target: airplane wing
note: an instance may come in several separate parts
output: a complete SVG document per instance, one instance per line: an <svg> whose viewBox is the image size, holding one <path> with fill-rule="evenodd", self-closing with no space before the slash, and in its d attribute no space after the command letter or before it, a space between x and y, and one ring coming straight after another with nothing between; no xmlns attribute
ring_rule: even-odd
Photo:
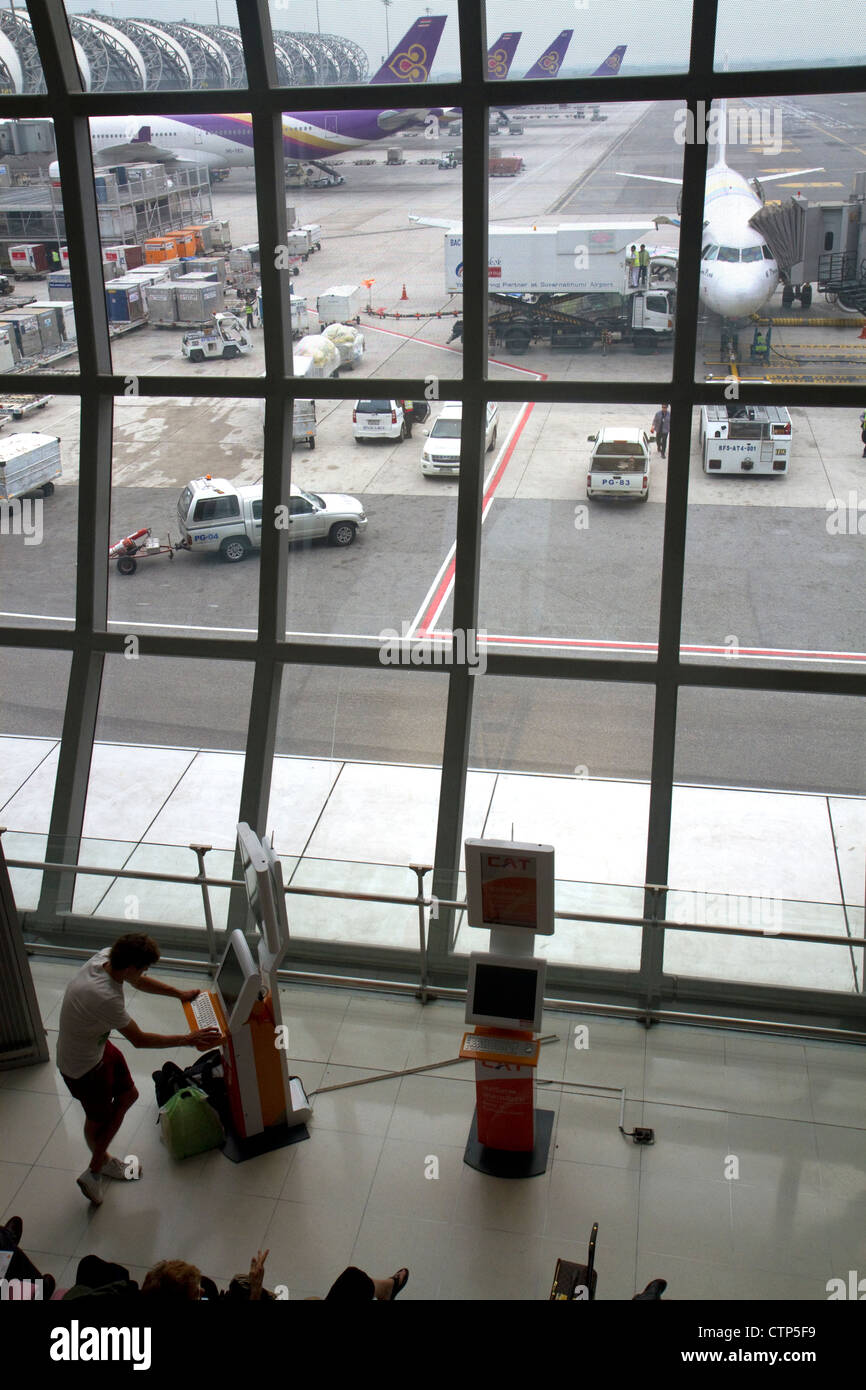
<svg viewBox="0 0 866 1390"><path fill-rule="evenodd" d="M759 183L764 184L784 178L791 178L814 172L825 172L824 166L814 168L790 170L778 173L765 175L761 174L756 176Z"/></svg>
<svg viewBox="0 0 866 1390"><path fill-rule="evenodd" d="M462 232L462 219L450 219L452 220L432 218L415 214L408 214L409 220L417 225L443 228L453 231L458 234Z"/></svg>
<svg viewBox="0 0 866 1390"><path fill-rule="evenodd" d="M398 131L412 124L424 124L427 116L431 113L429 109L413 108L409 109L391 109L380 112L377 118L377 125L384 132Z"/></svg>
<svg viewBox="0 0 866 1390"><path fill-rule="evenodd" d="M633 178L637 178L649 181L664 183L678 186L682 186L682 179L659 176L648 175L622 171L615 171L617 176Z"/></svg>
<svg viewBox="0 0 866 1390"><path fill-rule="evenodd" d="M158 163L165 165L195 162L191 159L186 159L174 152L163 149L149 142L141 141L107 147L93 154L94 166L102 166L141 162Z"/></svg>

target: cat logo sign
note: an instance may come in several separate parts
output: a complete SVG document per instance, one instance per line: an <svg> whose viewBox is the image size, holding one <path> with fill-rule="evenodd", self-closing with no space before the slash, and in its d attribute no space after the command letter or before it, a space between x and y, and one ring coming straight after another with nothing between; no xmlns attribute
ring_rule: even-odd
<svg viewBox="0 0 866 1390"><path fill-rule="evenodd" d="M469 925L490 928L511 928L551 935L554 929L553 908L553 846L486 840L466 840L465 847Z"/></svg>

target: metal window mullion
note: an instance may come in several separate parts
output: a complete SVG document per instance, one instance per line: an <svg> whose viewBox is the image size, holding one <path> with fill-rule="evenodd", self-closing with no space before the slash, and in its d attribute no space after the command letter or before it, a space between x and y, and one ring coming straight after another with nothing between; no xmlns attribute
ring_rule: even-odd
<svg viewBox="0 0 866 1390"><path fill-rule="evenodd" d="M482 396L487 370L487 303L488 141L482 59L487 50L485 6L476 2L460 6L461 73L469 103L463 110L464 130L462 177L464 278L463 380L473 397L463 399L452 627L455 634L477 629L484 455L483 444L486 403ZM474 678L466 667L452 667L449 677L432 890L437 897L455 898L458 878L474 687ZM445 908L430 921L429 949L431 962L450 951L454 911Z"/></svg>
<svg viewBox="0 0 866 1390"><path fill-rule="evenodd" d="M684 144L682 210L677 281L677 309L672 380L672 401L660 600L656 690L653 718L653 742L645 883L665 886L668 874L677 726L678 691L691 439L691 401L693 396L699 298L700 258L708 146L702 141ZM710 78L715 48L718 0L709 0L692 11L691 74ZM642 933L640 971L645 1000L650 1004L660 993L663 972L664 940L662 931L648 926ZM667 897L647 891L644 896L644 916L664 915ZM696 116L694 101L690 98L693 120Z"/></svg>

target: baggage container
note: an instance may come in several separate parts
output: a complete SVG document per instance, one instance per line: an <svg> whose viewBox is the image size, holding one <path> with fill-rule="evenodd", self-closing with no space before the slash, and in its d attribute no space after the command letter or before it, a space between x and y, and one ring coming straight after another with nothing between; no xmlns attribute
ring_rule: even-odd
<svg viewBox="0 0 866 1390"><path fill-rule="evenodd" d="M32 303L27 307L35 311L53 311L60 335L62 341L75 342L76 336L74 314L74 308L71 300L63 301L49 299Z"/></svg>
<svg viewBox="0 0 866 1390"><path fill-rule="evenodd" d="M176 292L176 282L166 280L147 286L147 300L149 323L157 325L173 325L178 319Z"/></svg>
<svg viewBox="0 0 866 1390"><path fill-rule="evenodd" d="M20 356L16 356L16 349L13 345L14 335L9 325L1 325L0 330L0 372L6 372L12 369Z"/></svg>
<svg viewBox="0 0 866 1390"><path fill-rule="evenodd" d="M194 286L185 285L181 279L175 283L178 321L186 323L206 323L213 313L222 311L224 304L224 297L222 289L218 282L199 283ZM189 280L195 277L184 277Z"/></svg>
<svg viewBox="0 0 866 1390"><path fill-rule="evenodd" d="M68 271L61 271L50 274L48 282L48 300L71 300L72 296L71 276Z"/></svg>
<svg viewBox="0 0 866 1390"><path fill-rule="evenodd" d="M147 318L147 312L144 286L137 281L123 278L108 286L106 290L108 313L111 322L139 322Z"/></svg>
<svg viewBox="0 0 866 1390"><path fill-rule="evenodd" d="M214 224L209 222L202 224L192 224L190 230L195 233L196 245L196 254L207 255L214 249Z"/></svg>
<svg viewBox="0 0 866 1390"><path fill-rule="evenodd" d="M103 260L102 264L103 278L103 282L107 284L119 277L120 273L116 262L113 261Z"/></svg>
<svg viewBox="0 0 866 1390"><path fill-rule="evenodd" d="M166 240L172 242L175 248L174 254L178 259L195 256L196 246L196 240L195 233L187 229L166 234Z"/></svg>
<svg viewBox="0 0 866 1390"><path fill-rule="evenodd" d="M125 248L122 246L109 246L103 248L103 260L107 262L115 264L119 275L125 275L128 268L126 263Z"/></svg>
<svg viewBox="0 0 866 1390"><path fill-rule="evenodd" d="M145 239L143 246L145 264L157 264L165 262L176 257L175 243L171 240L163 237Z"/></svg>
<svg viewBox="0 0 866 1390"><path fill-rule="evenodd" d="M142 266L144 259L144 255L142 247L136 244L125 244L122 248L125 258L127 273Z"/></svg>
<svg viewBox="0 0 866 1390"><path fill-rule="evenodd" d="M25 243L9 247L9 253L10 263L14 272L24 278L38 278L49 272L50 266L49 256L46 247L43 243Z"/></svg>
<svg viewBox="0 0 866 1390"><path fill-rule="evenodd" d="M53 479L61 474L60 439L49 435L33 432L22 432L0 439L0 501L7 501L42 488L44 495L49 496L54 490Z"/></svg>
<svg viewBox="0 0 866 1390"><path fill-rule="evenodd" d="M42 343L37 321L34 315L25 310L11 310L0 314L0 320L10 325L16 341L19 353L21 358L28 358L38 356L42 351Z"/></svg>
<svg viewBox="0 0 866 1390"><path fill-rule="evenodd" d="M317 310L322 328L332 323L346 323L359 318L362 307L362 299L360 287L356 285L344 285L331 288L317 298Z"/></svg>
<svg viewBox="0 0 866 1390"><path fill-rule="evenodd" d="M35 303L28 306L37 322L43 353L51 353L59 350L62 343L62 331L53 305L46 308L39 308Z"/></svg>

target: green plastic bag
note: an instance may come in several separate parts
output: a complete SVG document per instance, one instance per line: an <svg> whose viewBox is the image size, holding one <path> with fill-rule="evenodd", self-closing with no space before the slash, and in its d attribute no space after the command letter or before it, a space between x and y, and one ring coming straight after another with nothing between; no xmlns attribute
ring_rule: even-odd
<svg viewBox="0 0 866 1390"><path fill-rule="evenodd" d="M225 1135L221 1121L202 1090L194 1086L188 1086L172 1095L159 1112L162 1139L175 1159L182 1159L218 1147L225 1141Z"/></svg>

